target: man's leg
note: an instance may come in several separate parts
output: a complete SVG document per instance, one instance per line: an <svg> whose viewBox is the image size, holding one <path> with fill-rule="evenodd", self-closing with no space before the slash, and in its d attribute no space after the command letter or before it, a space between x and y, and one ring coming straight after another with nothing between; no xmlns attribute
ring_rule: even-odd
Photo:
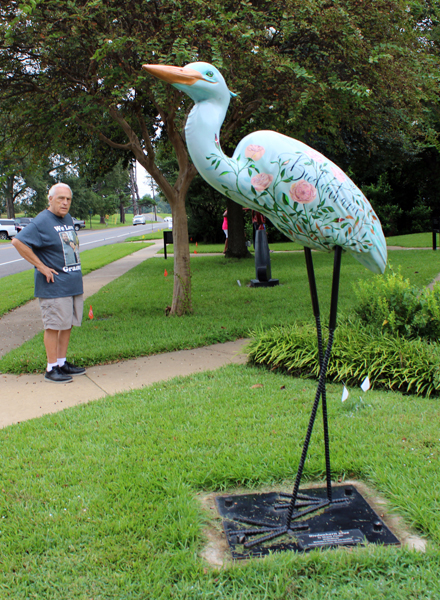
<svg viewBox="0 0 440 600"><path fill-rule="evenodd" d="M67 354L67 350L70 338L72 328L66 330L62 330L58 332L57 351L57 359L65 358Z"/></svg>
<svg viewBox="0 0 440 600"><path fill-rule="evenodd" d="M48 363L45 379L50 381L63 382L72 381L72 376L85 374L86 370L82 367L77 367L67 362L66 357L72 328L74 325L79 326L81 323L83 307L83 295L50 299L40 299L40 304L42 311L43 323L45 327L44 341Z"/></svg>
<svg viewBox="0 0 440 600"><path fill-rule="evenodd" d="M47 358L47 363L52 364L57 363L58 345L58 337L59 331L51 329L45 329L44 334L44 342Z"/></svg>

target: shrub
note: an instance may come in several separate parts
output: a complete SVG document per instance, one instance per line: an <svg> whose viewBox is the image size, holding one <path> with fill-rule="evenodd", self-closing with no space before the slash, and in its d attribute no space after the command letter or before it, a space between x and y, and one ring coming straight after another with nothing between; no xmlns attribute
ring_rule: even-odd
<svg viewBox="0 0 440 600"><path fill-rule="evenodd" d="M332 354L327 372L328 379L337 382L343 382L347 385L357 386L368 376L372 386L427 396L440 394L440 347L420 339L411 340L384 335L379 333L375 335L358 321L353 322L346 320L336 329ZM312 325L295 325L288 327L275 327L265 332L254 332L247 350L249 363L264 365L271 369L280 369L296 376L317 378L319 373L319 365L316 332Z"/></svg>
<svg viewBox="0 0 440 600"><path fill-rule="evenodd" d="M355 313L364 325L379 332L401 336L410 339L419 337L436 342L440 336L440 285L436 284L432 290L426 288L422 290L410 284L409 279L404 279L402 275L391 271L387 276L378 276L367 281L360 281L356 284L355 291L358 303L354 308Z"/></svg>

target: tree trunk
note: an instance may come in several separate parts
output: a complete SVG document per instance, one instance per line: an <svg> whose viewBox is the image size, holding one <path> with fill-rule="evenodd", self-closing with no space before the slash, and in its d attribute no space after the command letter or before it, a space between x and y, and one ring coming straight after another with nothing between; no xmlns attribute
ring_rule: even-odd
<svg viewBox="0 0 440 600"><path fill-rule="evenodd" d="M137 183L136 178L136 162L134 159L130 164L129 171L130 181L130 185L133 207L133 216L140 214L139 209L139 195Z"/></svg>
<svg viewBox="0 0 440 600"><path fill-rule="evenodd" d="M188 232L187 217L185 207L185 193L181 192L176 195L175 201L172 203L173 233L174 259L174 280L173 299L171 309L171 314L175 314L179 316L192 311L191 292L190 258L188 236Z"/></svg>
<svg viewBox="0 0 440 600"><path fill-rule="evenodd" d="M248 258L252 257L246 245L244 226L244 218L242 206L227 198L228 224L228 248L226 252L226 257L241 258Z"/></svg>
<svg viewBox="0 0 440 600"><path fill-rule="evenodd" d="M123 201L121 201L120 204L119 208L120 212L120 223L125 224L125 211Z"/></svg>
<svg viewBox="0 0 440 600"><path fill-rule="evenodd" d="M13 191L14 181L14 175L10 175L12 176L7 177L6 186L6 206L7 218L11 219L15 219L14 195Z"/></svg>
<svg viewBox="0 0 440 600"><path fill-rule="evenodd" d="M169 183L155 163L155 152L144 119L140 112L137 115L141 125L145 149L129 124L118 112L117 108L112 106L109 110L112 117L122 128L130 141L127 145L116 144L101 134L101 139L112 146L131 150L138 161L146 170L162 190L172 209L173 225L174 269L174 282L173 297L170 314L175 314L179 316L192 311L191 293L190 261L187 218L185 208L185 199L190 184L196 173L195 167L190 163L188 154L183 139L175 129L173 120L175 115L174 109L168 116L162 115L170 139L176 152L179 166L179 173L174 186ZM135 162L131 162L130 171L130 184L133 201L134 214L137 213L138 190L135 175Z"/></svg>
<svg viewBox="0 0 440 600"><path fill-rule="evenodd" d="M100 224L101 224L105 225L106 223L105 219L105 215L100 215Z"/></svg>

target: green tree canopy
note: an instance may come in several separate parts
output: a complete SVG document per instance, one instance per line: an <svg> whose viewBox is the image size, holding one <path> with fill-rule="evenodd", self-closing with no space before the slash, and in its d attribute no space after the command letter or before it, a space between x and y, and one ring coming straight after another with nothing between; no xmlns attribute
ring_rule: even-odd
<svg viewBox="0 0 440 600"><path fill-rule="evenodd" d="M242 135L256 128L271 128L306 141L328 153L373 150L389 139L405 145L416 136L426 135L423 106L437 91L430 47L423 38L413 8L421 4L392 0L378 0L368 4L359 0L257 0L236 4L226 0L162 0L158 3L145 0L70 0L64 3L57 0L3 0L0 10L0 106L19 115L14 134L19 143L44 150L57 139L60 155L96 139L117 150L132 153L157 182L171 206L174 218L175 272L172 311L180 314L191 308L189 255L185 197L194 173L180 130L192 102L187 98L141 71L142 63L163 63L181 65L197 60L211 62L221 69L230 88L239 94L232 105L221 137L226 151ZM174 147L179 167L179 175L172 186L155 163L155 143L165 136Z"/></svg>

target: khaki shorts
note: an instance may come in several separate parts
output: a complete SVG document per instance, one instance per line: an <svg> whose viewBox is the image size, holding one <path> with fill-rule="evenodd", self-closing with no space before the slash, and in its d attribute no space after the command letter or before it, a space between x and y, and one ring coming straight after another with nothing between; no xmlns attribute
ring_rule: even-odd
<svg viewBox="0 0 440 600"><path fill-rule="evenodd" d="M71 297L53 298L39 298L40 307L41 311L44 329L50 329L59 331L71 329L74 326L81 326L83 311L83 294Z"/></svg>

